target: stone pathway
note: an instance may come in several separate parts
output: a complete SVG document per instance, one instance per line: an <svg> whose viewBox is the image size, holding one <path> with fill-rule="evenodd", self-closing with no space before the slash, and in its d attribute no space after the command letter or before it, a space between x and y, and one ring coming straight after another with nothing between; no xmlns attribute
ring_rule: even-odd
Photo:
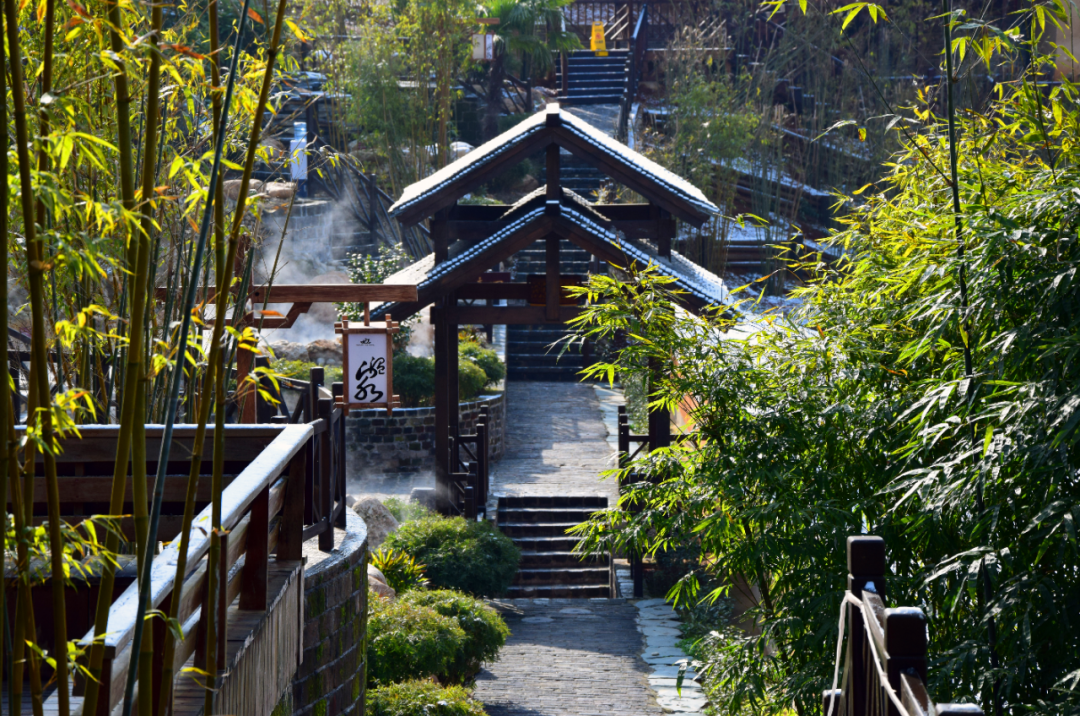
<svg viewBox="0 0 1080 716"><path fill-rule="evenodd" d="M622 599L583 600L579 599L519 599L495 603L513 631L497 662L484 669L477 680L474 696L483 702L490 716L658 716L663 713L649 689L647 665L637 656L644 647L644 640L634 624L639 610Z"/></svg>
<svg viewBox="0 0 1080 716"><path fill-rule="evenodd" d="M612 505L617 500L618 486L614 480L599 478L600 473L614 466L614 451L608 441L608 432L596 393L590 385L565 382L512 382L507 384L507 451L492 468L489 508L493 514L499 495L604 495Z"/></svg>

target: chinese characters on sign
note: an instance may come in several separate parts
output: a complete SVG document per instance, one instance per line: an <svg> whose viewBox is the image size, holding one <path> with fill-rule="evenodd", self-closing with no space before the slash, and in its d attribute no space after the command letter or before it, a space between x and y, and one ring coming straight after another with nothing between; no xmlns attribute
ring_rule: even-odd
<svg viewBox="0 0 1080 716"><path fill-rule="evenodd" d="M336 325L335 332L343 334L343 349L344 395L340 398L342 407L347 413L349 409L384 408L389 412L399 404L398 397L393 394L392 367L392 335L398 331L398 325L387 316L385 323L370 324L365 311L365 321L363 325L351 324L346 320Z"/></svg>

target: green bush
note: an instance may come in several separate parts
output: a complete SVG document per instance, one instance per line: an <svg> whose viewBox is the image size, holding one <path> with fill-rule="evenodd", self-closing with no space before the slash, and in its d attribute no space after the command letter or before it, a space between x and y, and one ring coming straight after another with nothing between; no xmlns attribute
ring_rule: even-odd
<svg viewBox="0 0 1080 716"><path fill-rule="evenodd" d="M484 371L473 361L466 359L459 359L458 377L459 399L464 400L469 400L478 396L487 383L487 377Z"/></svg>
<svg viewBox="0 0 1080 716"><path fill-rule="evenodd" d="M310 369L321 366L312 362L297 360L288 360L281 359L273 361L270 365L271 370L277 375L298 380L306 381L310 380ZM324 370L324 383L328 386L336 382L342 382L343 370L341 366L322 366Z"/></svg>
<svg viewBox="0 0 1080 716"><path fill-rule="evenodd" d="M366 716L487 716L481 703L471 699L467 690L460 686L442 687L435 683L425 680L416 680L402 683L385 685L369 691L366 696Z"/></svg>
<svg viewBox="0 0 1080 716"><path fill-rule="evenodd" d="M431 511L425 506L415 502L411 502L394 497L390 497L383 501L384 506L393 514L396 520L400 523L430 515Z"/></svg>
<svg viewBox="0 0 1080 716"><path fill-rule="evenodd" d="M369 601L368 627L367 670L368 684L372 686L399 682L412 678L421 678L445 674L458 656L466 647L466 635L455 619L444 616L428 608L376 597Z"/></svg>
<svg viewBox="0 0 1080 716"><path fill-rule="evenodd" d="M473 522L460 517L449 518L433 515L406 523L388 537L386 545L406 552L427 566L427 576L433 588L455 589L477 596L497 596L504 593L516 574L521 552L514 543L487 521Z"/></svg>
<svg viewBox="0 0 1080 716"><path fill-rule="evenodd" d="M447 675L450 682L464 683L479 671L483 663L494 661L511 632L497 611L480 600L452 590L415 590L404 596L403 601L416 606L429 607L444 616L456 619L467 636L465 647L451 666Z"/></svg>
<svg viewBox="0 0 1080 716"><path fill-rule="evenodd" d="M404 352L394 354L393 361L393 382L394 392L400 396L402 407L419 407L430 403L434 394L435 384L435 372L434 359L429 357L417 357Z"/></svg>
<svg viewBox="0 0 1080 716"><path fill-rule="evenodd" d="M393 365L394 392L400 396L403 407L421 407L432 403L435 387L435 370L434 359L430 357L417 357L404 352L394 354ZM461 358L459 362L459 397L463 400L472 399L479 395L489 381L484 369L471 359Z"/></svg>
<svg viewBox="0 0 1080 716"><path fill-rule="evenodd" d="M506 370L504 363L500 360L496 352L491 349L484 348L477 342L463 342L459 348L459 354L461 358L471 360L484 371L486 378L485 387L493 386L505 378Z"/></svg>
<svg viewBox="0 0 1080 716"><path fill-rule="evenodd" d="M382 572L386 579L387 585L400 594L413 589L423 588L427 586L427 581L425 577L425 567L409 555L401 551L396 551L384 546L371 555L371 564Z"/></svg>

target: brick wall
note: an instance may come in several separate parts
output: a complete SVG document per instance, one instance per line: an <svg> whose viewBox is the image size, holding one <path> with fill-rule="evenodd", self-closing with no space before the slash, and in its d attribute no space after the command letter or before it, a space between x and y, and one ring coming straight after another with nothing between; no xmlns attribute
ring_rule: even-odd
<svg viewBox="0 0 1080 716"><path fill-rule="evenodd" d="M407 474L434 471L434 451L435 407L397 409L389 416L382 410L351 411L346 422L349 469L360 474ZM499 459L505 450L505 393L495 395L483 396L474 401L459 403L459 422L461 431L466 434L474 434L481 406L489 406L490 459Z"/></svg>
<svg viewBox="0 0 1080 716"><path fill-rule="evenodd" d="M345 510L347 523L345 530L336 530L334 551L328 555L317 555L320 560L304 570L304 610L303 659L293 681L291 691L275 711L296 716L364 716L366 675L367 585L366 575L368 556L366 524L352 510ZM305 543L305 552L310 566L317 550L317 538ZM291 701L291 708L284 705Z"/></svg>

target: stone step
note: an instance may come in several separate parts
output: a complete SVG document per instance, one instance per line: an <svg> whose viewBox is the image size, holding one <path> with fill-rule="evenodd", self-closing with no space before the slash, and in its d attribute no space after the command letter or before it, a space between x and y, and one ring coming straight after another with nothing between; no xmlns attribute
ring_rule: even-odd
<svg viewBox="0 0 1080 716"><path fill-rule="evenodd" d="M601 495L577 494L579 495L515 495L503 496L499 498L499 507L515 508L522 507L566 507L579 506L599 509L608 507L608 497Z"/></svg>
<svg viewBox="0 0 1080 716"><path fill-rule="evenodd" d="M609 585L554 585L532 586L512 586L508 589L507 596L511 598L607 598L611 596Z"/></svg>
<svg viewBox="0 0 1080 716"><path fill-rule="evenodd" d="M556 351L549 354L532 353L528 354L516 354L508 356L506 364L508 368L530 369L535 368L551 368L555 367L579 370L584 366L584 358L579 355L567 354L560 356Z"/></svg>
<svg viewBox="0 0 1080 716"><path fill-rule="evenodd" d="M499 527L506 534L512 538L521 537L558 536L566 534L569 529L577 526L579 522L546 522L530 523L500 522Z"/></svg>
<svg viewBox="0 0 1080 716"><path fill-rule="evenodd" d="M500 506L498 510L498 519L500 524L504 522L515 523L546 522L583 522L589 519L595 508L575 506L567 507L508 507Z"/></svg>
<svg viewBox="0 0 1080 716"><path fill-rule="evenodd" d="M610 572L607 566L597 567L559 568L555 569L535 568L519 569L513 584L517 586L592 585L607 585L610 577Z"/></svg>
<svg viewBox="0 0 1080 716"><path fill-rule="evenodd" d="M595 567L602 566L606 568L608 564L608 557L584 556L571 551L533 552L523 551L520 564L520 568L546 568L550 569L561 568L587 567L591 566Z"/></svg>
<svg viewBox="0 0 1080 716"><path fill-rule="evenodd" d="M576 370L558 367L507 368L507 380L514 382L570 382L575 383L580 382L584 379Z"/></svg>
<svg viewBox="0 0 1080 716"><path fill-rule="evenodd" d="M537 554L555 552L570 552L574 550L579 542L578 538L570 536L558 536L556 537L519 537L512 539L522 551L523 555L533 553Z"/></svg>

